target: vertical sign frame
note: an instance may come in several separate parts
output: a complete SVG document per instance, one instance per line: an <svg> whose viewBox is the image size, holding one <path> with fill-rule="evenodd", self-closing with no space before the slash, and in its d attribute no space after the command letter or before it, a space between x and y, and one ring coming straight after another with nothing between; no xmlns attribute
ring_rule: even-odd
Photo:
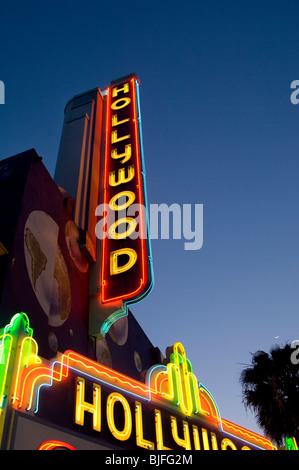
<svg viewBox="0 0 299 470"><path fill-rule="evenodd" d="M100 275L100 302L104 308L122 303L126 314L127 305L141 300L149 294L153 285L152 259L147 214L147 203L143 151L139 93L139 81L136 74L114 82L106 89L106 109L105 144L103 170L103 197L104 217L101 224L102 230L101 264ZM109 314L109 326L113 319L113 315Z"/></svg>

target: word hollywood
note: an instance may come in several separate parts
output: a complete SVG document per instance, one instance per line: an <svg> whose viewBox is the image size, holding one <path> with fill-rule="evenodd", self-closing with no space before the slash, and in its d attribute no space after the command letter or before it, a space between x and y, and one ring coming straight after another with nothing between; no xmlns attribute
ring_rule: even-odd
<svg viewBox="0 0 299 470"><path fill-rule="evenodd" d="M5 104L5 87L4 82L0 80L0 104Z"/></svg>
<svg viewBox="0 0 299 470"><path fill-rule="evenodd" d="M146 206L145 177L141 132L141 125L139 99L139 83L135 76L129 79L121 80L114 86L107 88L106 101L105 147L104 156L103 189L102 200L104 204L96 209L96 215L103 215L103 220L96 224L96 237L102 240L102 246L101 271L100 275L102 288L100 296L102 304L111 305L111 302L127 301L134 302L143 298L152 287L152 272L150 246L149 238L144 235L147 230L144 207ZM133 202L139 214L138 220L127 213ZM140 235L133 236L138 230ZM123 282L119 283L119 274ZM115 219L117 213L117 222Z"/></svg>

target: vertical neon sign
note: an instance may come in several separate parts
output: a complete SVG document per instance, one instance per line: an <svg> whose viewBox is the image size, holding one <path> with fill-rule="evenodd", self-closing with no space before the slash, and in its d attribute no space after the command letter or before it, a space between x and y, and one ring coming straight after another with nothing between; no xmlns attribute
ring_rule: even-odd
<svg viewBox="0 0 299 470"><path fill-rule="evenodd" d="M145 206L146 202L143 155L141 136L141 124L138 89L139 85L138 78L135 76L130 78L116 82L107 89L106 106L105 150L104 161L104 191L103 200L106 213L105 223L103 227L101 265L101 301L103 305L120 301L126 304L139 301L148 294L152 286L152 274L150 246Z"/></svg>

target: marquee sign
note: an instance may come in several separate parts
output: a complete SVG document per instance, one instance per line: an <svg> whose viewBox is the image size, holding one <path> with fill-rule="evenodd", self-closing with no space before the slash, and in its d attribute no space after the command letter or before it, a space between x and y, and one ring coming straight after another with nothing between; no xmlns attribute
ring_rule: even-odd
<svg viewBox="0 0 299 470"><path fill-rule="evenodd" d="M151 367L147 372L145 382L138 381L79 354L73 351L58 354L54 360L47 361L38 356L38 350L27 315L22 313L14 316L9 324L4 329L0 338L0 401L2 430L6 414L11 409L29 416L39 417L53 426L69 431L69 442L62 441L53 436L53 441L39 442L39 449L50 449L60 447L76 449L72 441L72 435L76 433L105 444L107 448L161 450L239 450L276 449L268 439L223 419L220 414L216 402L208 390L198 382L181 343L175 343L165 365L161 363Z"/></svg>
<svg viewBox="0 0 299 470"><path fill-rule="evenodd" d="M141 132L141 124L138 89L139 85L137 77L133 77L114 83L107 89L106 102L106 120L104 166L104 191L103 200L106 213L105 224L103 222L101 268L101 300L103 304L107 304L119 301L130 303L137 301L147 294L152 285L151 262L145 209L146 201Z"/></svg>

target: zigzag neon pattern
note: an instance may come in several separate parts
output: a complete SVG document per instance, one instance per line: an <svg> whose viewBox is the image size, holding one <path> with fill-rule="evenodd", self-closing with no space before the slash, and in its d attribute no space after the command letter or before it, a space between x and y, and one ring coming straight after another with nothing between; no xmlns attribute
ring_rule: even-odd
<svg viewBox="0 0 299 470"><path fill-rule="evenodd" d="M103 382L137 397L146 400L150 400L150 389L146 385L85 357L72 351L68 351L61 355L61 360L55 360L50 366L39 365L35 365L24 371L23 376L18 387L19 393L18 408L24 408L28 411L33 409L36 413L38 409L38 394L41 387L46 385L51 386L54 380L60 382L68 377L71 370L89 376L91 379Z"/></svg>

